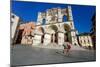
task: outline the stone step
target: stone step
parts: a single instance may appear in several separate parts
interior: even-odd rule
[[[38,47],[43,48],[56,49],[63,49],[63,46],[60,46],[56,44],[51,44],[53,43],[46,45],[41,44],[39,45],[35,45],[32,47]]]
[[[45,48],[52,49],[64,49],[64,47],[55,43],[51,43],[47,45],[40,44],[38,45],[34,45],[33,47]],[[79,46],[71,45],[71,50],[87,50]]]
[[[71,50],[87,50],[79,46],[73,45],[71,46]]]

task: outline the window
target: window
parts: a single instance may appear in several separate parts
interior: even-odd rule
[[[42,25],[46,24],[46,20],[44,18],[42,21]]]
[[[67,16],[65,14],[63,17],[63,22],[66,22],[67,20]]]
[[[80,43],[82,43],[82,40],[80,40]]]
[[[84,39],[84,44],[86,44],[86,41]]]
[[[90,44],[90,41],[88,39],[88,44]]]

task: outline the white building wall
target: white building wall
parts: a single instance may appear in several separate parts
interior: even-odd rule
[[[92,46],[91,47],[93,46],[91,38],[91,36],[87,35],[88,36],[85,35],[83,36],[79,36],[79,43],[84,47]]]
[[[17,26],[18,26],[19,22],[19,17],[13,14],[11,14],[11,38],[13,39],[15,35]],[[12,17],[13,16],[15,17]]]

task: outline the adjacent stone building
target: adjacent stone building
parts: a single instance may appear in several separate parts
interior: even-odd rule
[[[26,44],[28,45],[29,43],[29,45],[33,43],[33,39],[31,38],[33,38],[32,33],[34,30],[35,26],[34,22],[27,22],[29,23],[21,24],[20,23],[19,30],[19,35],[17,39],[17,43]]]
[[[78,34],[78,41],[80,46],[85,47],[93,47],[91,35],[90,37],[90,33],[80,33],[82,34]]]
[[[12,13],[11,14],[11,41],[12,39],[11,44],[14,44],[16,40],[18,31],[17,29],[20,23],[20,20],[18,16]]]

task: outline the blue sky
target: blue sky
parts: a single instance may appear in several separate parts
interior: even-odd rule
[[[35,21],[36,23],[37,19],[37,13],[40,12],[44,12],[48,9],[58,7],[63,8],[67,8],[68,5],[66,4],[61,4],[51,3],[47,3],[33,2],[28,2],[16,1],[12,1],[11,9],[12,13],[13,13],[20,17],[24,22]],[[83,5],[85,6],[79,5],[70,5],[72,6],[72,10],[74,21],[75,28],[77,29],[79,33],[82,32],[89,32],[91,28],[91,19],[93,15],[96,11],[96,7],[94,6],[89,6]]]

